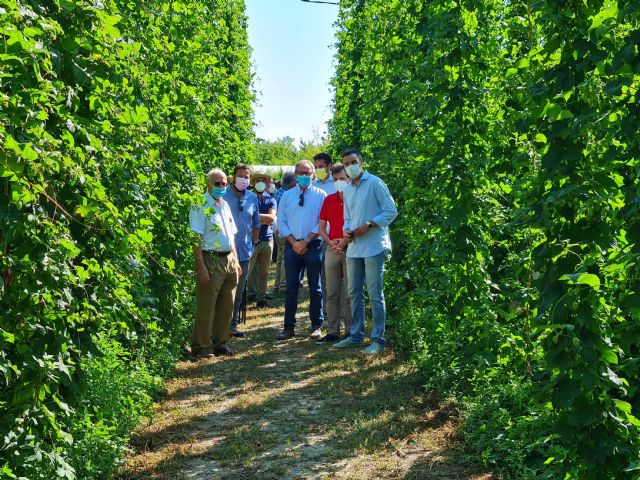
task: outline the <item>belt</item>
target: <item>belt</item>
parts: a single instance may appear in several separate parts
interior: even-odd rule
[[[211,254],[219,256],[228,256],[231,252],[232,251],[220,252],[222,251],[208,250],[203,250],[202,252],[204,253]]]

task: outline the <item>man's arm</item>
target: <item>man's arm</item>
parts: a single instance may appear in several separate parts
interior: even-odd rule
[[[277,229],[279,233],[281,238],[286,238],[291,235],[291,230],[288,224],[288,220],[287,211],[283,195],[281,198],[280,206],[278,210],[277,223]]]
[[[375,225],[373,226],[385,227],[391,224],[398,214],[397,208],[388,188],[381,180],[375,183],[373,191],[375,197],[382,211],[372,219],[369,220]]]

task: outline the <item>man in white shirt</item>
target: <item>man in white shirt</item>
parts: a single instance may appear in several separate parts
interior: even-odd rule
[[[197,277],[196,294],[196,316],[192,341],[192,353],[200,358],[209,358],[213,356],[229,356],[234,354],[226,345],[231,335],[231,319],[238,278],[242,272],[234,243],[234,239],[237,229],[229,206],[222,198],[227,188],[227,178],[225,173],[217,168],[207,174],[207,192],[204,196],[202,205],[193,207],[189,213],[190,229],[197,235],[194,250]]]

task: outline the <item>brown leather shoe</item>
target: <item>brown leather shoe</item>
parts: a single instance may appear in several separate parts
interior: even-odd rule
[[[215,349],[213,354],[217,357],[222,356],[233,356],[234,352],[225,345],[222,346]]]

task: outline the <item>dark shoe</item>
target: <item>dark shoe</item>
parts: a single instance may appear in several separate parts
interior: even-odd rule
[[[273,300],[274,298],[273,294],[267,293],[265,295],[265,300]]]
[[[270,308],[273,306],[265,300],[261,300],[256,303],[256,308]]]
[[[276,338],[281,341],[288,340],[294,337],[295,335],[293,330],[289,329],[284,329],[282,333]]]
[[[328,334],[323,337],[314,343],[317,345],[324,345],[329,344],[335,342],[339,340],[339,336],[330,334]]]
[[[255,295],[247,295],[247,301],[249,302],[253,302],[255,301],[257,296]]]
[[[245,338],[246,336],[247,335],[243,332],[238,330],[239,331],[232,332],[232,336],[236,338]]]
[[[234,352],[225,345],[226,346],[219,347],[215,349],[213,354],[217,357],[222,356],[233,356]]]
[[[213,357],[215,355],[206,350],[207,349],[203,349],[196,352],[193,352],[193,355],[198,359],[208,359]]]

